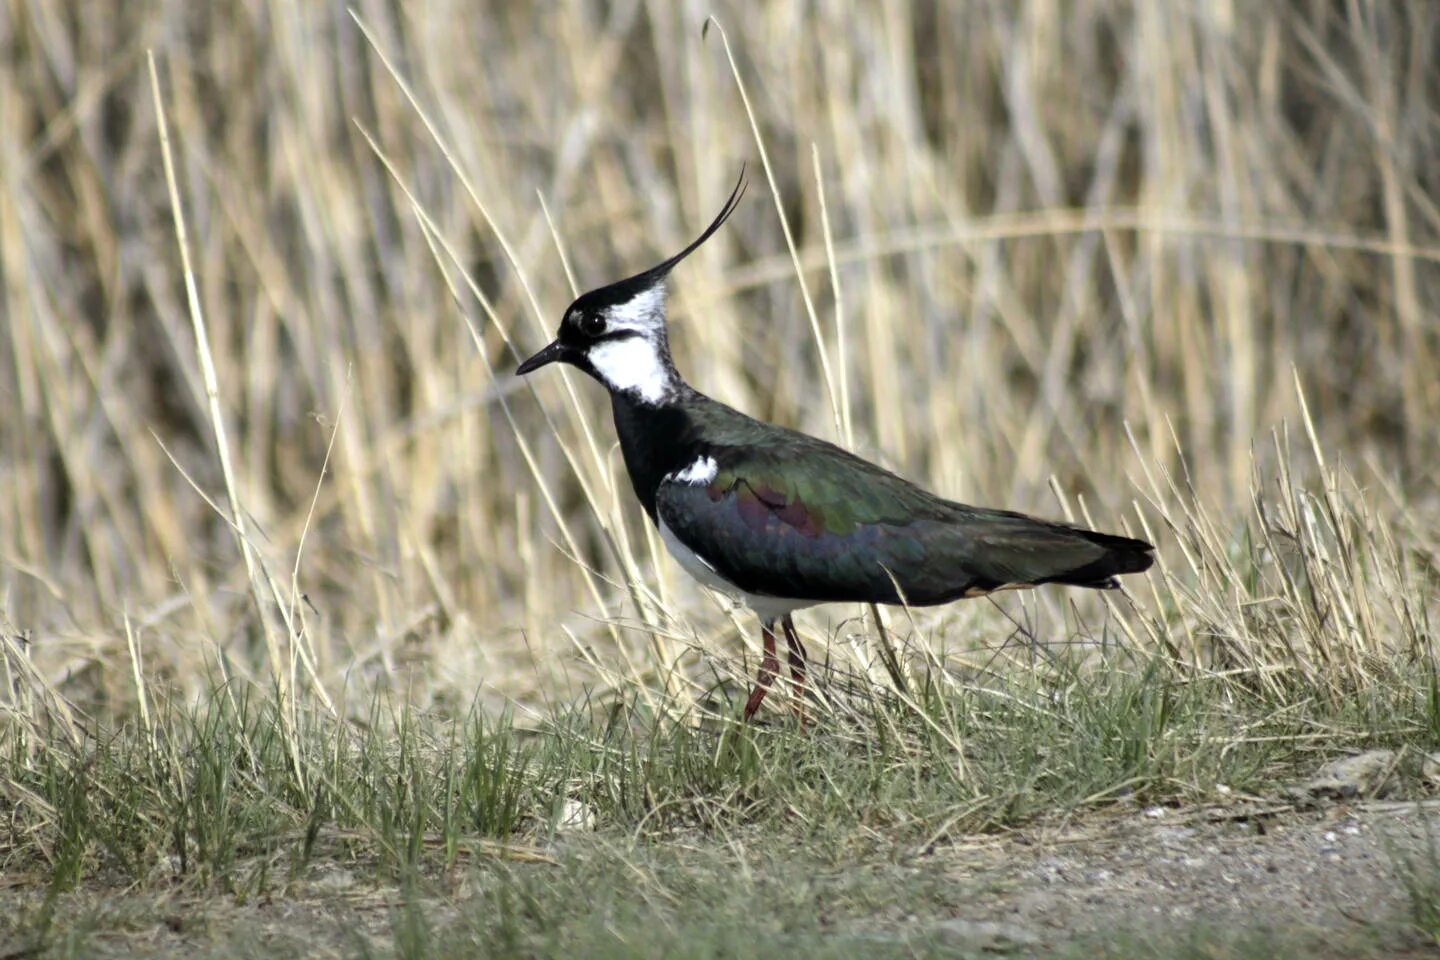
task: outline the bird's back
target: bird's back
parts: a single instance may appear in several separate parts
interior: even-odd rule
[[[975,507],[938,497],[895,474],[816,437],[762,422],[695,392],[683,404],[691,446],[684,455],[713,460],[713,476],[692,475],[704,483],[663,480],[655,491],[656,518],[727,580],[746,592],[814,601],[865,601],[928,606],[1004,587],[1055,582],[1098,588],[1115,586],[1114,575],[1145,570],[1153,562],[1149,543],[1004,511]]]

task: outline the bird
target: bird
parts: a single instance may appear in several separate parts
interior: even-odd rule
[[[633,491],[668,552],[685,572],[705,586],[743,602],[760,619],[762,660],[742,717],[751,721],[779,674],[775,626],[784,633],[796,714],[803,725],[807,654],[791,618],[795,610],[832,602],[927,606],[1050,583],[1102,590],[1118,589],[1120,575],[1143,572],[1152,565],[1154,546],[1144,541],[1009,511],[973,506],[943,498],[830,442],[747,415],[696,390],[680,375],[670,354],[666,310],[667,281],[673,269],[717,232],[739,205],[747,185],[744,170],[719,214],[691,244],[654,267],[579,295],[565,311],[554,340],[517,366],[519,377],[556,362],[571,365],[598,381],[609,392],[615,430]]]

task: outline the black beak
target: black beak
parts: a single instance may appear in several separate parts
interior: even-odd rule
[[[558,340],[551,343],[524,361],[515,371],[517,376],[522,376],[549,364],[564,359],[565,349]]]

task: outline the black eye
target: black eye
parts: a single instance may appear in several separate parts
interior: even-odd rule
[[[579,324],[581,331],[588,336],[597,336],[605,332],[606,326],[605,318],[598,314],[585,314],[580,317]]]

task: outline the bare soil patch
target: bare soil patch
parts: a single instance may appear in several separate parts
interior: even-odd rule
[[[1123,930],[1138,933],[1196,925],[1232,929],[1265,927],[1284,932],[1353,935],[1369,925],[1392,926],[1406,914],[1409,894],[1402,877],[1406,861],[1420,869],[1436,864],[1431,841],[1437,814],[1435,809],[1411,803],[1375,802],[1313,810],[1179,810],[1156,808],[1090,818],[1059,829],[1023,833],[961,856],[950,868],[957,880],[979,881],[987,892],[958,911],[952,939],[988,949],[1048,947]]]
[[[1368,802],[1314,810],[1133,808],[1097,814],[1064,824],[943,845],[884,865],[855,863],[854,870],[873,874],[865,896],[846,898],[838,912],[818,890],[813,929],[798,929],[786,919],[782,937],[756,940],[756,950],[785,949],[792,955],[843,955],[863,948],[867,955],[972,956],[1046,956],[1098,949],[1103,956],[1163,956],[1204,932],[1226,934],[1195,955],[1248,957],[1260,954],[1224,943],[1253,934],[1275,936],[1274,956],[1440,956],[1440,952],[1407,926],[1410,891],[1405,880],[1436,883],[1432,836],[1440,810],[1414,803]],[[590,884],[564,862],[596,857],[590,840],[573,836],[556,845],[556,865],[483,862],[434,878],[418,893],[378,883],[363,868],[320,862],[284,890],[253,898],[88,887],[62,897],[45,951],[35,952],[24,921],[38,910],[44,892],[21,885],[0,892],[0,956],[270,956],[343,957],[368,955],[555,955],[553,950],[488,938],[482,912],[494,909],[497,883]],[[743,926],[751,920],[697,892],[715,882],[753,887],[754,919],[763,927],[773,892],[754,871],[761,837],[751,837],[731,863],[725,850],[697,851],[692,887],[684,854],[666,871],[636,868],[652,882],[605,894],[590,915],[582,903],[565,922],[606,942],[616,902],[636,905],[635,924],[651,902],[668,903],[660,928],[693,925]],[[622,921],[607,956],[663,956],[673,947],[629,936]],[[732,941],[723,933],[709,950],[702,934],[693,955],[722,956]]]

